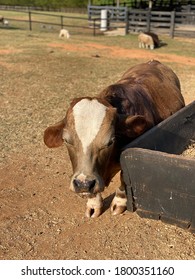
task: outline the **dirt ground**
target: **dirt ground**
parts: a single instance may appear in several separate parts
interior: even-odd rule
[[[78,85],[79,94],[93,91],[92,80],[99,84],[95,70],[86,70],[86,74],[82,73],[82,67],[89,69],[91,65],[97,65],[102,76],[102,82],[101,86],[108,85],[114,72],[109,74],[104,70],[103,65],[112,57],[111,66],[121,67],[119,72],[123,70],[121,65],[125,60],[118,61],[118,59],[135,58],[139,61],[156,58],[166,63],[172,61],[180,68],[195,66],[195,57],[185,57],[173,54],[155,54],[145,50],[132,49],[130,53],[119,47],[109,47],[99,43],[92,43],[74,44],[74,40],[70,43],[46,41],[41,47],[37,47],[34,37],[27,37],[28,43],[24,48],[18,41],[13,45],[1,46],[1,54],[0,68],[1,72],[0,101],[1,133],[0,137],[1,151],[0,188],[0,259],[104,259],[195,259],[195,235],[184,229],[153,220],[140,218],[136,213],[126,212],[119,216],[111,216],[109,209],[110,202],[119,181],[118,175],[103,194],[105,205],[105,212],[98,219],[88,219],[84,217],[86,201],[68,190],[69,179],[71,175],[71,167],[65,147],[52,150],[44,146],[42,138],[44,129],[49,125],[60,119],[64,114],[64,102],[66,109],[71,98],[70,93]],[[182,78],[186,103],[194,101],[194,84],[187,85],[184,75]],[[194,81],[194,73],[188,72],[188,80]],[[77,67],[78,59],[81,66]],[[101,57],[106,58],[101,62]]]

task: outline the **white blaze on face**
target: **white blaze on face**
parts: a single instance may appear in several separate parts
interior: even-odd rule
[[[77,103],[73,108],[73,112],[75,123],[75,128],[78,136],[82,144],[84,154],[85,152],[86,154],[87,148],[93,141],[98,133],[106,113],[106,106],[99,102],[95,99],[91,100],[87,99],[83,99]]]

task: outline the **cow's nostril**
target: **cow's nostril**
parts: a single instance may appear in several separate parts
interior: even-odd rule
[[[77,188],[81,187],[82,182],[80,180],[76,179],[74,179],[73,182],[74,187]]]
[[[95,187],[96,181],[97,180],[90,180],[92,181],[88,181],[88,185],[90,191],[91,190]]]

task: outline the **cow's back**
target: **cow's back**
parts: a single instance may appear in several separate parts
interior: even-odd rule
[[[185,105],[184,100],[181,94],[180,82],[175,73],[171,69],[157,61],[153,60],[146,63],[140,64],[133,67],[128,70],[117,83],[110,86],[101,93],[101,97],[105,98],[110,104],[117,108],[120,114],[132,115],[143,114],[151,125],[154,125],[165,119],[180,109]]]

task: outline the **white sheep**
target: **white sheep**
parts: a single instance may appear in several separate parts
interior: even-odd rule
[[[60,39],[62,37],[64,37],[68,39],[70,38],[70,36],[69,31],[65,29],[61,29],[59,35]]]
[[[140,34],[139,34],[138,38],[139,44],[139,48],[146,48],[146,49],[150,48],[152,51],[154,48],[154,43],[153,38],[149,35],[142,33]]]
[[[4,26],[8,26],[9,25],[9,21],[5,19],[3,19],[3,24]]]

